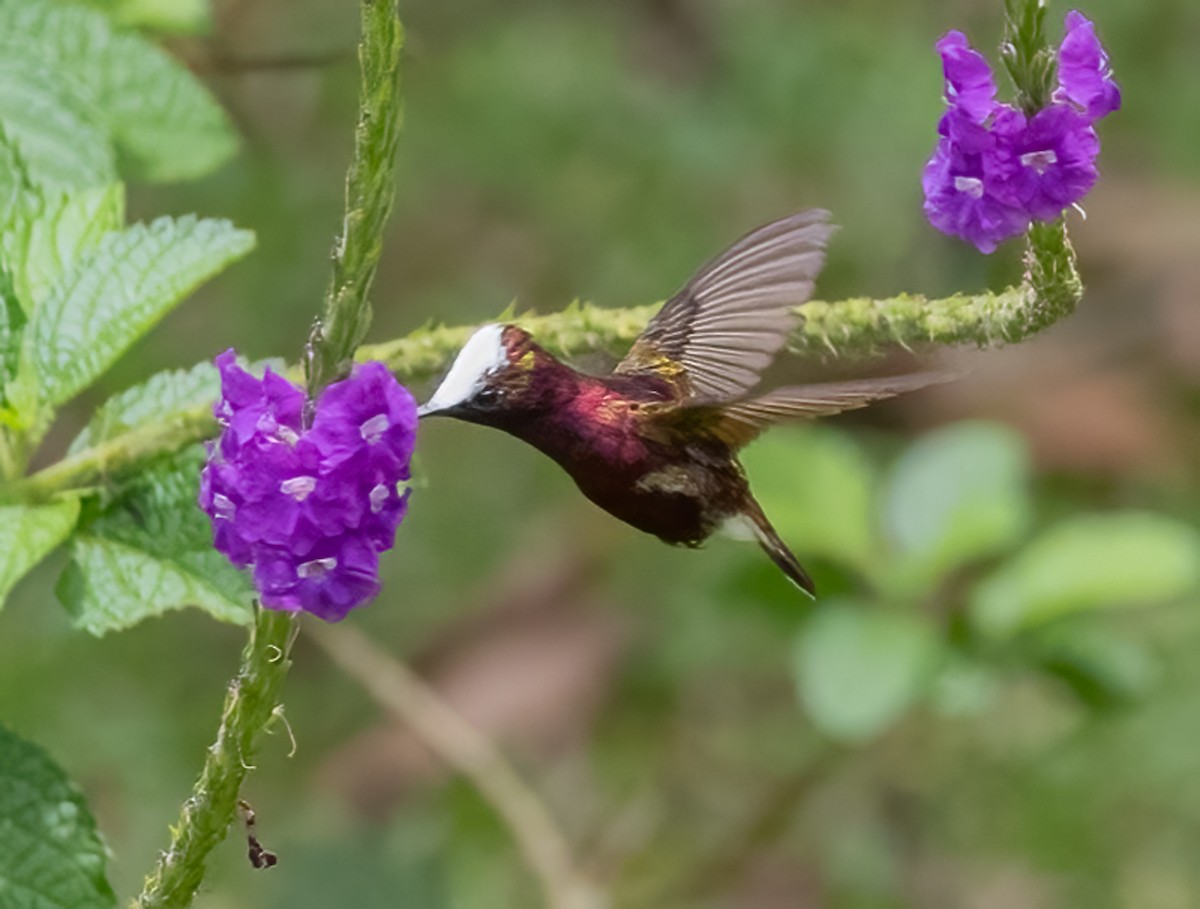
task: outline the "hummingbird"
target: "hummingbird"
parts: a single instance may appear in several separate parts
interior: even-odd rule
[[[486,324],[471,335],[429,400],[417,411],[422,416],[445,416],[502,430],[535,447],[562,466],[589,500],[622,521],[671,544],[696,548],[719,528],[754,539],[785,575],[810,596],[815,596],[814,582],[755,500],[736,452],[776,422],[835,414],[941,381],[937,374],[928,373],[757,390],[761,373],[774,359],[799,319],[794,309],[809,299],[833,231],[827,212],[813,208],[756,228],[702,266],[659,310],[609,375],[589,375],[561,362],[516,324]]]

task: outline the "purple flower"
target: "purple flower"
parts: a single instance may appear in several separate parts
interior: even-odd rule
[[[1058,69],[1059,87],[1055,94],[1055,100],[1065,99],[1077,105],[1093,122],[1120,108],[1121,98],[1119,87],[1113,79],[1108,56],[1095,34],[1094,24],[1079,12],[1073,9],[1067,14],[1065,22],[1066,33],[1059,50]]]
[[[392,547],[395,531],[407,508],[407,491],[400,493],[397,486],[408,478],[417,422],[415,401],[381,363],[358,365],[350,377],[327,387],[318,399],[311,428],[303,426],[304,393],[268,368],[260,380],[239,367],[231,349],[216,358],[222,381],[222,395],[213,411],[224,427],[202,474],[199,503],[212,519],[215,547],[239,567],[253,566],[254,580],[265,608],[307,611],[333,622],[378,593],[378,553]]]
[[[1008,172],[1006,155],[998,148],[995,135],[981,127],[970,128],[973,124],[963,123],[955,116],[945,120],[946,132],[924,170],[922,180],[925,197],[924,211],[933,226],[945,233],[958,236],[974,244],[981,252],[991,253],[1001,241],[1026,231],[1030,221],[1029,213],[1010,203],[1005,181]],[[956,136],[970,137],[956,142]]]
[[[1030,117],[996,99],[995,81],[987,61],[969,46],[963,33],[952,30],[935,45],[942,60],[948,108],[937,125],[940,139],[922,174],[926,216],[937,229],[971,242],[985,254],[994,251],[1000,241],[1024,232],[1032,220],[1052,221],[1085,196],[1099,178],[1095,163],[1100,147],[1092,122],[1119,106],[1120,94],[1110,72],[1107,55],[1096,39],[1092,23],[1074,10],[1066,17],[1067,32],[1059,52],[1059,88],[1052,103]]]
[[[964,33],[953,29],[940,39],[935,46],[942,59],[945,82],[945,99],[951,106],[966,113],[974,122],[981,123],[990,115],[995,105],[996,86],[990,66],[982,55],[971,48]]]
[[[373,598],[379,592],[378,573],[378,553],[369,541],[354,535],[324,538],[301,561],[285,550],[272,550],[264,552],[254,568],[254,580],[264,604],[274,608],[292,611],[303,610],[331,622],[339,621],[353,608]]]
[[[1020,112],[1012,111],[1010,116],[998,116],[993,127],[1004,158],[1002,166],[1005,172],[1001,194],[1009,203],[1026,211],[1034,219],[1052,221],[1058,218],[1064,209],[1082,199],[1097,181],[1098,173],[1095,162],[1099,149],[1099,141],[1089,121],[1070,105],[1054,103],[1027,120]]]

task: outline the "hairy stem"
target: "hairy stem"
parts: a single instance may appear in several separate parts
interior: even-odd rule
[[[162,853],[153,872],[147,877],[142,894],[133,904],[138,909],[170,909],[189,906],[205,875],[208,855],[224,838],[235,816],[241,785],[253,764],[261,735],[277,711],[281,686],[290,664],[287,649],[295,628],[295,617],[287,613],[259,610],[236,677],[229,686],[216,739],[207,752],[204,766],[189,798],[185,801],[168,850]]]
[[[351,356],[368,327],[370,311],[366,296],[377,265],[394,188],[394,161],[398,130],[398,72],[401,29],[394,0],[361,0],[362,36],[359,53],[361,77],[358,124],[353,158],[348,172],[344,229],[335,251],[326,316],[314,334],[306,359],[310,369],[310,391],[329,381]],[[235,817],[240,789],[261,737],[278,710],[279,693],[290,663],[287,650],[296,626],[295,616],[259,609],[239,674],[230,685],[218,734],[172,836],[171,846],[162,856],[135,905],[140,909],[188,907],[204,877],[208,854],[222,840]],[[141,426],[29,478],[25,492],[37,495],[55,489],[96,482],[107,472],[118,472],[213,434],[215,427],[209,406],[182,411],[172,418]]]
[[[396,155],[400,130],[399,61],[403,37],[395,0],[361,0],[363,40],[359,48],[361,79],[358,122],[355,132],[354,155],[346,178],[344,226],[333,251],[333,271],[327,295],[325,315],[313,331],[306,360],[309,396],[314,399],[321,388],[344,373],[370,325],[371,311],[368,295],[382,250],[385,225],[393,205]]]
[[[955,295],[937,300],[907,293],[883,299],[853,298],[835,302],[811,301],[796,309],[800,318],[788,342],[789,351],[799,356],[863,358],[898,347],[920,348],[932,345],[967,345],[991,347],[1018,342],[1072,314],[1084,291],[1075,267],[1075,256],[1062,220],[1051,224],[1036,224],[1030,229],[1025,282],[1002,291]],[[61,491],[84,488],[216,434],[209,405],[179,412],[159,422],[138,427],[56,463],[31,476],[0,487],[0,502],[43,499]],[[561,312],[545,315],[500,315],[529,329],[547,349],[566,357],[599,351],[617,354],[628,348],[660,304],[609,310],[588,304],[574,304]],[[443,370],[477,325],[464,326],[427,326],[397,340],[357,348],[355,360],[381,360],[405,383],[425,381]],[[298,367],[290,375],[299,379]]]

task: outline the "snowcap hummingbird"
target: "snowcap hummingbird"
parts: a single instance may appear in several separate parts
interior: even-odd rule
[[[576,371],[539,346],[528,332],[513,324],[488,324],[474,331],[419,414],[447,416],[500,429],[540,449],[566,470],[586,497],[622,521],[672,544],[697,547],[720,527],[753,537],[784,574],[810,595],[816,594],[812,579],[772,526],[752,493],[736,452],[774,423],[837,413],[942,381],[932,373],[756,390],[762,370],[771,363],[797,321],[794,309],[809,298],[833,229],[824,210],[808,210],[759,227],[704,265],[657,313],[610,375],[595,376]]]

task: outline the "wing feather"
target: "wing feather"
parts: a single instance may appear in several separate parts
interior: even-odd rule
[[[808,299],[823,261],[825,248],[832,231],[827,211],[809,210],[759,227],[703,266],[658,312],[613,373],[624,375],[683,371],[685,397],[710,401],[733,400],[757,383],[761,373],[785,342],[797,319],[792,310]]]
[[[770,426],[783,421],[815,418],[864,407],[873,402],[950,381],[957,377],[956,373],[935,371],[869,379],[783,387],[759,396],[723,403],[699,403],[662,414],[660,419],[682,421],[722,440],[736,450],[751,441]]]

